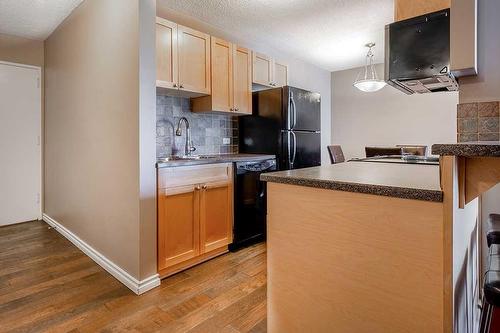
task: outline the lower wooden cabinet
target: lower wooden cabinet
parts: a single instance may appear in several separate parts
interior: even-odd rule
[[[233,197],[232,164],[220,164],[158,169],[158,271],[162,277],[170,275],[218,255],[227,252],[227,247],[232,241],[233,209]],[[196,177],[190,177],[195,173]]]
[[[201,252],[204,253],[226,246],[232,242],[232,186],[227,182],[216,182],[203,185],[201,194],[200,207],[200,240]]]
[[[199,212],[200,198],[200,194],[194,185],[177,187],[162,190],[159,194],[158,213],[158,265],[160,270],[180,263],[198,256],[200,252]]]

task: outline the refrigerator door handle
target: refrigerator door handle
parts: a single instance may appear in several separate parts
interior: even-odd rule
[[[297,121],[297,117],[296,106],[293,96],[293,92],[290,91],[290,102],[292,117],[292,124],[290,127],[291,130],[293,130],[296,125]]]
[[[291,151],[291,135],[290,131],[287,131],[287,146],[288,152],[287,157],[288,155],[288,162],[291,169],[292,160],[291,157],[292,156]]]
[[[292,168],[295,161],[296,156],[296,152],[297,142],[296,134],[292,131],[293,132],[290,132],[293,138],[293,154],[291,159],[291,163],[290,163]]]

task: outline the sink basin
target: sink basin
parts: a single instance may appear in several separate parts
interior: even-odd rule
[[[191,160],[210,159],[214,159],[218,158],[216,156],[202,155],[192,155],[188,156],[187,155],[183,156],[171,156],[161,159],[160,162],[176,161],[183,160]]]

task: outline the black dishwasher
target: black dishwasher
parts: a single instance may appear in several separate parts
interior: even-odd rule
[[[234,212],[233,243],[228,247],[232,252],[242,247],[264,240],[266,233],[266,183],[260,181],[260,174],[265,172],[276,171],[276,159],[268,159],[267,160],[240,162],[235,163],[234,196]]]

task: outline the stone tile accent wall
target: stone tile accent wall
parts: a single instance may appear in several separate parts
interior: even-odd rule
[[[469,103],[459,104],[457,110],[457,142],[480,141],[500,141],[500,102],[479,102],[477,103]]]
[[[238,126],[237,117],[223,114],[193,113],[190,110],[190,100],[187,98],[158,95],[156,112],[157,116],[156,131],[156,150],[157,158],[161,158],[172,155],[183,155],[184,153],[186,131],[183,123],[181,126],[182,132],[182,136],[176,136],[175,132],[178,122],[181,117],[186,117],[190,124],[192,140],[196,150],[194,154],[206,155],[234,153],[238,153]],[[223,138],[230,138],[230,144],[223,144]]]

